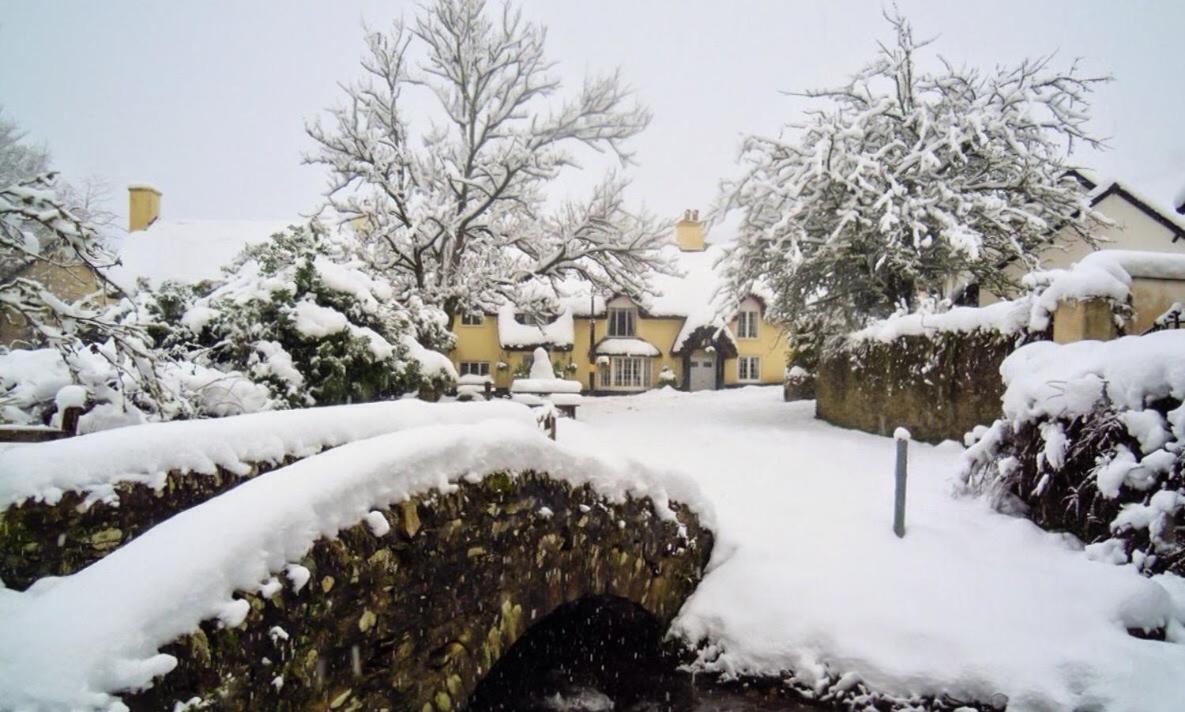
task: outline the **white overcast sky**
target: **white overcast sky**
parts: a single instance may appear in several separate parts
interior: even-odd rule
[[[222,1],[188,3],[145,1],[56,2],[0,0],[0,102],[6,114],[52,150],[56,166],[70,178],[96,174],[114,187],[113,209],[126,215],[125,184],[148,181],[163,191],[163,215],[172,218],[288,218],[316,207],[324,181],[318,168],[300,165],[300,155],[310,147],[302,123],[341,98],[337,82],[357,77],[363,21],[377,28],[416,10],[411,2]],[[620,67],[655,120],[637,140],[630,201],[672,218],[687,207],[707,208],[721,179],[734,174],[738,143],[743,133],[774,133],[782,123],[798,118],[803,103],[778,92],[837,84],[873,56],[876,40],[890,40],[879,0],[735,2],[608,0],[582,2],[527,0],[523,12],[549,29],[549,52],[571,88],[588,72]],[[1185,2],[1044,1],[936,2],[901,0],[898,7],[914,22],[916,36],[938,35],[935,51],[958,63],[987,66],[1056,51],[1062,64],[1082,56],[1087,70],[1117,79],[1095,93],[1095,131],[1111,138],[1111,151],[1082,159],[1104,173],[1120,176],[1165,205],[1185,183]],[[562,190],[575,192],[590,181],[589,175],[572,177]]]

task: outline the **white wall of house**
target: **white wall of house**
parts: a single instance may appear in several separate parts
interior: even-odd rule
[[[1112,193],[1093,207],[1113,223],[1096,231],[1099,241],[1097,250],[1117,249],[1185,254],[1185,238],[1173,242],[1174,232],[1119,193]],[[1063,230],[1058,236],[1054,245],[1043,252],[1039,257],[1042,269],[1062,269],[1070,267],[1095,249],[1068,230]],[[987,305],[1000,301],[1000,297],[984,290],[980,295],[980,305]],[[1014,264],[1008,268],[1010,275],[1017,279],[1027,271],[1022,265]]]

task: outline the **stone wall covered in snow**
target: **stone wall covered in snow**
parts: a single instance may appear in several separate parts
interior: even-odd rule
[[[271,597],[245,592],[246,619],[234,627],[207,620],[195,631],[161,650],[178,658],[178,666],[147,690],[123,698],[132,709],[170,709],[175,702],[198,698],[238,709],[454,709],[462,707],[479,680],[531,625],[563,603],[598,594],[618,596],[639,604],[666,626],[698,583],[712,548],[712,536],[687,509],[676,509],[678,522],[659,518],[646,498],[611,504],[588,486],[579,487],[530,473],[516,477],[496,473],[477,483],[462,483],[452,494],[426,494],[371,515],[368,521],[321,539],[299,563],[301,588],[285,585]]]
[[[816,416],[836,425],[889,436],[898,427],[906,427],[916,439],[935,443],[947,439],[960,440],[977,425],[991,423],[1000,415],[1000,399],[1004,389],[999,373],[1000,364],[1016,346],[1018,335],[982,330],[969,333],[946,332],[930,335],[902,335],[886,341],[873,339],[853,341],[845,350],[821,361],[816,376]]]
[[[24,590],[41,577],[69,575],[100,559],[153,526],[178,513],[212,498],[251,478],[290,463],[297,458],[286,458],[277,463],[252,463],[234,473],[220,465],[213,474],[195,475],[172,470],[164,478],[162,486],[156,487],[140,482],[124,481],[114,484],[111,498],[105,501],[89,501],[84,492],[70,491],[53,500],[28,499],[0,511],[0,579],[9,589]]]
[[[148,424],[94,433],[74,438],[0,451],[0,579],[9,589],[24,590],[42,576],[66,576],[96,561],[153,526],[257,476],[338,445],[384,433],[437,423],[469,424],[491,418],[515,418],[531,422],[526,408],[503,402],[435,405],[413,400],[404,400],[244,415],[217,419]]]

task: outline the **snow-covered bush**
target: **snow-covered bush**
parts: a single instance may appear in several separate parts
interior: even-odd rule
[[[658,375],[657,380],[659,387],[665,387],[678,388],[678,379],[675,373],[667,366],[663,366]]]
[[[1046,528],[1072,532],[1088,544],[1089,555],[1113,563],[1133,563],[1143,571],[1185,573],[1185,539],[1176,532],[1185,521],[1185,341],[1185,332],[1177,330],[1101,343],[1088,341],[1062,345],[1046,342],[1027,345],[1008,357],[1000,369],[1007,385],[1003,400],[1004,418],[967,436],[970,446],[965,455],[964,478],[971,490],[990,493],[1001,508],[1022,512]]]
[[[225,270],[225,281],[215,286],[167,284],[143,299],[158,346],[171,353],[179,353],[224,372],[239,372],[269,389],[277,405],[294,407],[384,399],[425,388],[439,393],[457,377],[446,357],[424,345],[445,349],[452,345],[445,315],[414,300],[395,302],[388,282],[365,272],[349,258],[349,246],[344,238],[329,233],[315,222],[277,234],[267,242],[246,248]]]

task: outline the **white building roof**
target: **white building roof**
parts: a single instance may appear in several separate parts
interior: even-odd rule
[[[168,280],[194,282],[221,277],[221,267],[227,265],[245,246],[262,243],[290,225],[298,225],[305,221],[298,218],[293,220],[157,220],[145,230],[129,233],[123,241],[120,258],[123,265],[112,270],[117,283],[129,287],[142,277],[154,286]]]

